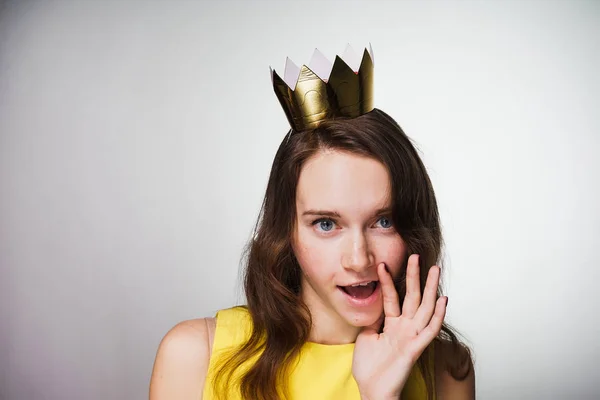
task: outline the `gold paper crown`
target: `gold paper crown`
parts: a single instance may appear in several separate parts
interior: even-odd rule
[[[322,121],[340,116],[354,118],[369,112],[373,110],[373,74],[374,60],[372,48],[369,44],[369,52],[366,47],[361,60],[356,54],[348,44],[342,57],[337,55],[333,64],[325,58],[320,51],[316,48],[308,67],[304,64],[300,69],[287,57],[283,80],[271,67],[272,82],[277,97],[293,130],[297,132],[314,128]]]

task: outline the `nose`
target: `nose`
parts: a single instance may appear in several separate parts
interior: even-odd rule
[[[343,245],[342,259],[341,262],[343,267],[354,271],[360,273],[366,270],[374,264],[374,258],[369,249],[369,242],[363,232],[357,233],[349,237],[347,241]]]

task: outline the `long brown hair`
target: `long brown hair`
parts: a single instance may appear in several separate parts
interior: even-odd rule
[[[215,388],[230,388],[236,371],[240,379],[238,389],[244,399],[274,400],[287,397],[285,375],[309,336],[311,321],[310,311],[300,297],[301,270],[292,250],[291,242],[296,218],[296,189],[302,165],[320,150],[329,149],[348,152],[378,160],[388,169],[392,191],[393,223],[407,246],[406,265],[409,254],[419,253],[421,290],[423,291],[429,269],[432,265],[440,265],[443,244],[436,199],[429,177],[416,149],[401,128],[389,115],[378,109],[356,118],[327,120],[314,129],[301,132],[290,131],[281,144],[274,159],[255,233],[245,250],[244,287],[248,310],[253,323],[250,339],[220,362],[213,384]],[[444,323],[441,333],[433,342],[436,347],[435,356],[432,344],[428,346],[416,363],[426,384],[429,399],[433,398],[435,373],[434,368],[442,368],[459,380],[465,379],[471,369],[471,352],[458,338],[453,328]],[[395,284],[402,304],[405,292],[405,266]],[[253,360],[252,365],[240,374],[238,369],[249,360]],[[436,359],[434,365],[427,360]],[[443,294],[439,288],[438,297]]]

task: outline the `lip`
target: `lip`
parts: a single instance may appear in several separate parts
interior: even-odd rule
[[[358,282],[352,283],[345,285],[338,285],[344,287],[356,285],[363,284],[371,282],[377,282],[378,284],[378,280],[377,279],[374,279],[370,280],[365,280]]]
[[[377,284],[373,293],[369,297],[362,299],[355,298],[346,293],[341,287],[337,288],[340,292],[345,298],[348,303],[353,307],[367,307],[372,305],[376,303],[379,299],[381,295],[381,286],[377,280]]]

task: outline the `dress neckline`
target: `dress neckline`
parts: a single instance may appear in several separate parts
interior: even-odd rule
[[[348,350],[353,350],[354,348],[355,343],[339,344],[324,344],[315,342],[307,341],[304,345],[305,347],[315,349],[320,349],[324,351],[329,350],[335,351]]]

